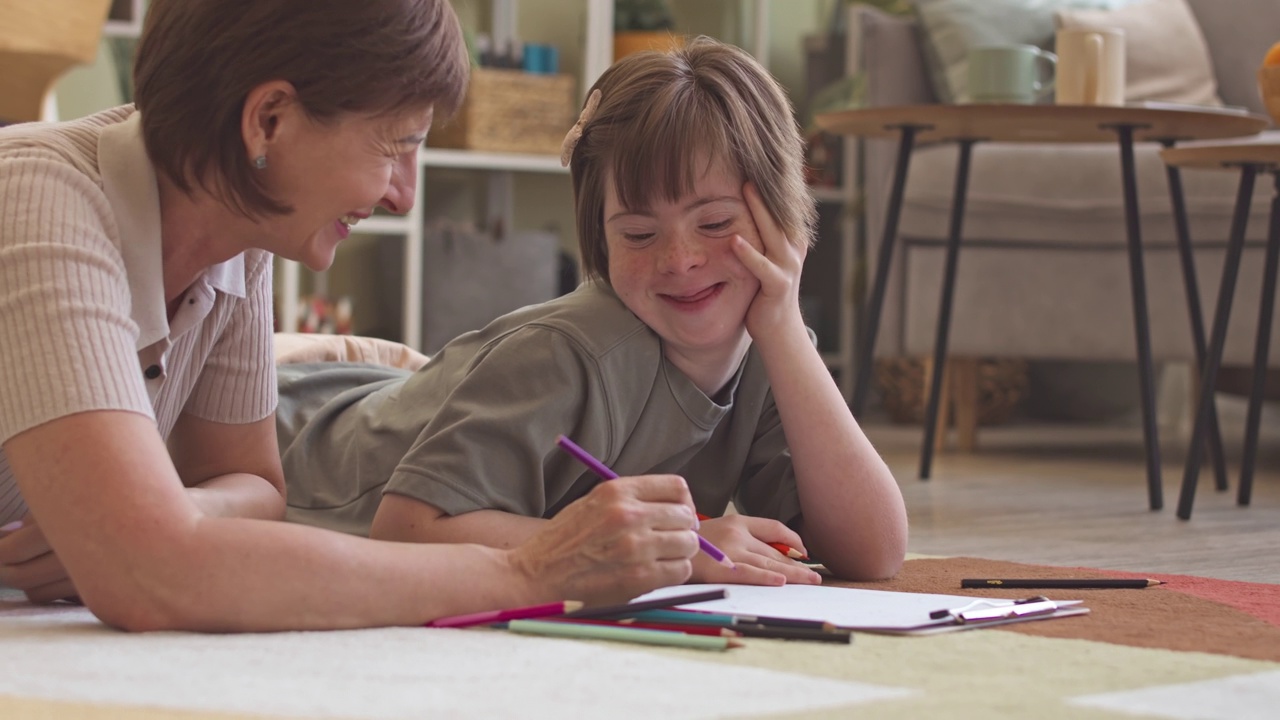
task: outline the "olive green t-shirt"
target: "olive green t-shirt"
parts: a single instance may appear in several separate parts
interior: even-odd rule
[[[753,348],[727,387],[713,400],[663,357],[660,338],[626,308],[609,287],[589,282],[569,295],[502,316],[483,329],[458,336],[415,373],[375,366],[337,363],[280,366],[278,426],[288,488],[288,519],[366,536],[382,493],[397,493],[429,503],[451,516],[486,508],[546,519],[587,492],[601,480],[556,445],[557,435],[567,435],[622,476],[669,472],[685,477],[699,512],[719,517],[732,500],[742,513],[793,523],[800,513],[790,456],[761,359]]]

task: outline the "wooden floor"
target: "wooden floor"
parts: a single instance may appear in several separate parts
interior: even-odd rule
[[[1135,422],[1102,426],[1018,424],[980,430],[978,451],[967,455],[949,449],[936,457],[931,481],[917,480],[921,429],[868,419],[865,430],[899,480],[907,505],[911,526],[911,552],[951,556],[964,555],[1024,562],[1183,574],[1280,584],[1280,407],[1268,407],[1264,413],[1262,438],[1251,506],[1235,505],[1245,404],[1232,397],[1219,402],[1227,452],[1231,489],[1224,494],[1213,490],[1211,473],[1203,470],[1191,520],[1183,522],[1175,516],[1188,434],[1178,428],[1161,427],[1165,505],[1163,511],[1148,510],[1142,434]]]

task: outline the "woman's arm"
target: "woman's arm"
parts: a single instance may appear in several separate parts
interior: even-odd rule
[[[760,250],[743,240],[734,245],[739,258],[760,280],[762,286],[746,317],[747,328],[763,360],[792,459],[803,518],[800,533],[811,553],[839,577],[858,580],[886,578],[896,573],[904,560],[907,538],[907,518],[901,494],[893,476],[856,422],[805,328],[799,307],[798,294],[805,249],[789,240],[768,211],[755,188],[747,184],[743,192],[760,237]]]
[[[686,579],[695,545],[691,499],[681,480],[666,475],[608,484],[573,506],[518,549],[506,552],[475,545],[455,546],[383,543],[286,523],[205,516],[186,492],[151,421],[143,415],[101,410],[67,416],[18,434],[3,445],[23,495],[88,607],[106,623],[133,630],[265,631],[420,624],[438,616],[563,599],[612,602]]]
[[[285,510],[285,485],[277,441],[274,414],[257,422],[237,425],[208,421],[189,414],[182,414],[168,438],[169,452],[179,476],[188,490],[188,494],[205,515],[217,517],[237,517],[282,520]]]

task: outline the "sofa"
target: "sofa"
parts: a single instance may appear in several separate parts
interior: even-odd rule
[[[980,143],[974,148],[963,244],[960,252],[949,346],[951,357],[1009,357],[1065,360],[1134,361],[1136,350],[1117,144],[1024,144]],[[876,356],[929,356],[933,347],[957,152],[954,143],[917,147],[912,155],[896,247],[876,345]],[[1143,143],[1135,150],[1154,361],[1193,361],[1195,356],[1165,172],[1157,144]],[[865,5],[851,8],[849,26],[856,70],[865,78],[865,106],[938,103],[919,17],[889,14]],[[1187,0],[1207,44],[1221,101],[1265,114],[1257,91],[1256,70],[1269,45],[1280,38],[1280,3],[1276,0]],[[1235,172],[1187,171],[1183,177],[1206,327],[1211,323],[1237,185]],[[1259,176],[1223,363],[1245,365],[1252,362],[1267,215],[1274,190],[1268,176]],[[897,148],[892,140],[865,140],[859,153],[866,224],[867,267],[875,267]],[[1274,333],[1269,364],[1280,365],[1280,333]],[[1280,132],[1267,131],[1270,140],[1280,140]]]

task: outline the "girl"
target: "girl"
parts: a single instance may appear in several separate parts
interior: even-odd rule
[[[768,543],[782,543],[808,553],[844,579],[891,577],[904,559],[907,521],[898,486],[845,405],[802,320],[797,292],[816,213],[802,178],[802,144],[787,100],[773,79],[746,52],[710,39],[698,39],[679,51],[631,55],[600,76],[561,156],[571,166],[585,284],[570,295],[512,313],[450,343],[416,373],[359,365],[302,365],[281,367],[281,439],[293,519],[404,542],[477,542],[502,547],[516,546],[599,482],[593,474],[554,446],[558,434],[568,435],[623,476],[673,472],[685,478],[699,512],[720,517],[732,501],[742,514],[703,521],[700,531],[736,562],[736,571],[696,556],[692,576],[701,582],[819,583],[817,574],[788,559]]]

